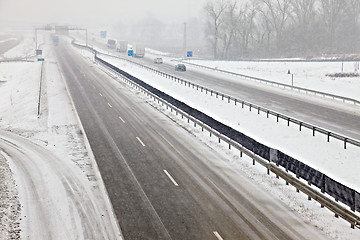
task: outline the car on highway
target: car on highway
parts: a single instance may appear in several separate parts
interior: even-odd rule
[[[183,64],[179,64],[175,65],[175,71],[186,71],[186,66]]]
[[[158,64],[162,64],[163,63],[163,59],[161,58],[155,58],[154,61],[154,63]]]

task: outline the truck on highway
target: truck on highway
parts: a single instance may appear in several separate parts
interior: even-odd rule
[[[107,43],[107,47],[110,49],[116,49],[116,40],[110,39],[108,39]]]
[[[116,45],[116,50],[119,52],[127,52],[128,48],[128,42],[126,41],[118,41]]]
[[[54,45],[58,45],[59,41],[59,36],[58,35],[54,35],[54,34],[50,37],[52,37],[52,40]]]
[[[145,49],[144,45],[140,44],[136,44],[134,48],[134,57],[141,58],[143,58],[145,55]]]

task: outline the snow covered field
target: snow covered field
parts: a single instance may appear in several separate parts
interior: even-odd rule
[[[45,54],[41,100],[41,115],[37,117],[38,95],[42,62],[28,62],[0,63],[0,176],[1,180],[0,197],[1,201],[0,210],[0,239],[121,239],[121,233],[92,153],[84,136],[69,98],[55,58],[49,45],[43,44],[42,48]],[[28,56],[34,48],[32,40],[25,40],[21,44],[4,55],[8,58],[16,58],[20,56]]]
[[[188,62],[200,65],[218,69],[250,76],[290,85],[292,84],[292,73],[294,86],[315,90],[360,100],[360,77],[336,78],[326,76],[326,74],[345,73],[359,73],[359,62],[275,62],[260,62],[226,61],[189,60]],[[290,74],[287,73],[290,69]]]

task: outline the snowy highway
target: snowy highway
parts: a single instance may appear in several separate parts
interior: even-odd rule
[[[307,239],[312,238],[321,239],[325,237],[305,222],[295,213],[246,177],[232,170],[232,167],[218,161],[222,156],[197,140],[193,136],[133,94],[123,85],[118,83],[71,50],[69,43],[57,46],[58,59],[62,70],[99,167],[125,239],[216,239],[218,235],[226,239]]]
[[[300,120],[344,135],[355,139],[360,140],[360,112],[339,107],[339,103],[333,104],[328,101],[324,103],[313,97],[288,90],[283,90],[260,84],[257,84],[245,79],[220,73],[216,74],[212,73],[208,74],[210,70],[201,70],[195,67],[187,66],[187,71],[180,73],[174,71],[174,66],[166,62],[162,65],[154,64],[152,58],[148,57],[143,59],[137,59],[140,63],[186,80],[218,91],[261,106]]]

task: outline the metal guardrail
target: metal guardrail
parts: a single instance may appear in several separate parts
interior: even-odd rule
[[[316,132],[323,134],[327,136],[327,140],[329,143],[331,137],[339,140],[343,142],[344,149],[347,149],[347,144],[351,144],[355,146],[360,147],[360,141],[354,139],[325,129],[288,116],[274,111],[249,102],[231,96],[203,86],[187,81],[166,73],[160,71],[138,63],[130,60],[118,57],[113,55],[101,53],[101,55],[105,55],[123,60],[139,66],[155,73],[162,76],[186,85],[190,87],[197,88],[197,90],[208,92],[212,95],[216,95],[216,97],[220,97],[223,99],[227,99],[229,103],[233,101],[235,105],[240,104],[244,107],[245,106],[249,107],[250,112],[253,109],[257,110],[259,115],[261,111],[266,114],[269,119],[269,115],[276,116],[277,122],[281,119],[287,121],[289,127],[290,122],[299,125],[299,132],[302,128],[306,128],[311,130],[314,137]],[[92,49],[91,51],[96,51]]]
[[[298,192],[300,191],[307,195],[309,200],[313,199],[321,204],[321,207],[326,207],[335,214],[335,217],[340,217],[349,222],[351,228],[360,228],[360,217],[334,201],[330,199],[320,192],[308,185],[304,183],[295,177],[278,167],[274,164],[260,157],[231,139],[223,135],[209,126],[166,101],[134,82],[112,69],[100,62],[100,64],[120,78],[129,85],[138,89],[148,96],[164,106],[165,105],[171,112],[175,111],[176,115],[181,115],[182,118],[187,118],[189,124],[190,121],[194,123],[194,127],[200,126],[203,132],[205,130],[210,133],[210,137],[213,135],[219,139],[219,144],[222,140],[227,143],[230,149],[233,147],[240,151],[240,158],[244,154],[253,160],[253,165],[257,162],[266,168],[268,176],[272,171],[276,176],[285,180],[287,185],[290,184],[294,186]]]
[[[240,151],[240,157],[242,157],[243,153],[253,160],[253,165],[257,162],[267,168],[267,173],[274,172],[278,178],[279,176],[286,181],[286,184],[290,184],[294,186],[298,192],[300,191],[304,193],[308,196],[308,200],[314,199],[320,203],[322,207],[327,207],[331,211],[335,213],[335,217],[340,217],[349,222],[351,228],[360,228],[360,217],[334,201],[333,201],[309,185],[304,183],[298,179],[298,176],[295,177],[285,171],[273,163],[266,160],[252,152],[230,138],[213,129],[209,126],[171,104],[129,79],[125,77],[118,72],[101,62],[99,63],[118,76],[124,81],[148,95],[160,104],[165,105],[172,111],[176,111],[176,115],[181,114],[182,118],[188,118],[188,124],[191,120],[194,124],[194,128],[198,125],[202,127],[202,131],[207,130],[210,134],[210,136],[215,135],[219,140],[219,144],[221,140],[225,142],[229,145],[230,150],[232,146]],[[97,53],[92,49],[88,49],[91,51]],[[98,60],[96,56],[94,60]]]
[[[179,60],[175,60],[183,63],[197,67],[206,69],[223,73],[249,79],[256,81],[261,82],[268,84],[274,85],[285,88],[298,90],[300,92],[302,91],[306,93],[312,93],[315,95],[319,95],[325,97],[331,98],[332,99],[336,99],[340,100],[344,102],[350,102],[357,105],[360,105],[360,101],[350,98],[332,94],[314,90],[295,86],[281,83],[251,76],[232,72],[214,68],[197,64],[186,62],[188,61]]]

